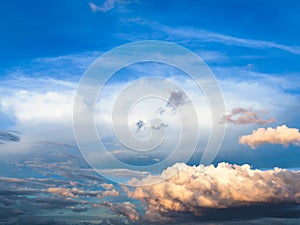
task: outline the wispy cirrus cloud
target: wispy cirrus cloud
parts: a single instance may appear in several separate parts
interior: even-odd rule
[[[133,3],[131,2],[136,2],[138,1],[122,0],[105,0],[101,6],[98,5],[93,2],[89,2],[89,5],[92,11],[95,12],[99,12],[97,11],[103,12],[107,12],[112,10],[117,7],[119,8],[123,8],[128,4]]]
[[[276,42],[261,40],[243,38],[219,33],[207,30],[188,27],[173,27],[165,25],[152,21],[147,20],[140,18],[135,18],[131,19],[123,20],[124,22],[135,23],[140,25],[150,27],[154,29],[152,30],[160,31],[160,34],[157,34],[161,37],[172,40],[190,40],[202,42],[214,42],[223,44],[228,45],[238,46],[259,49],[270,49],[272,48],[277,49],[297,55],[300,55],[300,46],[292,46],[281,44],[276,43]]]
[[[273,128],[270,127],[266,129],[264,128],[260,128],[256,130],[255,130],[249,135],[245,135],[240,138],[239,143],[249,145],[250,147],[254,149],[259,145],[266,143],[275,144],[280,144],[286,146],[290,144],[293,144],[299,146],[300,144],[300,134],[299,129],[295,128],[290,128],[285,125],[284,125]]]
[[[115,0],[105,0],[102,6],[99,6],[92,2],[89,3],[89,5],[93,12],[102,11],[100,12],[105,12],[109,11],[114,8],[117,1]]]

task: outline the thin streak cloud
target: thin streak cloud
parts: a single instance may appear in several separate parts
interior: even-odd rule
[[[300,55],[300,46],[292,46],[280,44],[271,41],[259,40],[243,38],[223,34],[203,29],[192,28],[188,27],[172,27],[155,22],[139,18],[130,19],[124,20],[124,22],[135,23],[141,25],[150,27],[155,30],[159,30],[168,36],[169,39],[173,40],[177,40],[180,38],[187,40],[191,40],[203,42],[214,42],[221,43],[226,45],[230,45],[260,49],[269,49],[273,48],[281,50],[296,55]]]

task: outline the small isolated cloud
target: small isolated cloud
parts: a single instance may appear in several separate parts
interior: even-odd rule
[[[131,180],[136,185],[141,185],[132,190],[127,190],[128,196],[140,200],[145,204],[146,216],[148,220],[160,220],[176,213],[192,213],[196,216],[204,216],[208,209],[209,210],[248,206],[253,206],[262,204],[295,203],[300,203],[300,172],[276,168],[272,170],[264,171],[251,169],[249,165],[245,165],[239,166],[226,163],[219,163],[217,167],[211,165],[206,167],[202,165],[198,166],[189,166],[183,163],[179,163],[166,169],[161,175],[155,176],[149,176],[141,180]],[[154,185],[144,185],[150,182],[168,177],[168,174],[176,174],[170,178]]]
[[[131,3],[132,2],[136,2],[138,1],[122,0],[105,0],[101,6],[98,5],[93,2],[89,2],[89,5],[92,11],[94,12],[98,12],[98,11],[102,12],[106,12],[110,11],[116,7],[120,9],[124,8],[126,5]]]
[[[139,214],[136,209],[136,205],[133,204],[129,202],[119,203],[111,203],[106,201],[106,202],[101,203],[101,205],[108,208],[114,212],[119,215],[122,215],[127,217],[132,220],[139,220]]]
[[[266,129],[264,128],[260,128],[256,130],[253,130],[252,134],[248,135],[245,135],[240,138],[239,143],[244,144],[248,144],[251,148],[255,149],[257,145],[260,145],[266,143],[276,144],[280,144],[286,146],[290,145],[288,144],[300,145],[300,134],[299,129],[293,128],[289,128],[285,125],[281,125],[283,126],[277,126],[276,128],[272,128],[270,127]]]
[[[166,106],[171,107],[175,107],[186,104],[188,102],[188,98],[186,94],[183,91],[179,90],[177,91],[172,91],[168,100],[168,102]]]
[[[93,12],[102,11],[100,12],[105,12],[109,11],[115,7],[115,5],[116,1],[114,0],[105,0],[102,6],[99,6],[92,2],[89,3],[89,5]]]
[[[140,119],[136,124],[137,128],[137,131],[139,131],[145,126],[145,122]]]
[[[224,123],[231,123],[240,125],[245,124],[255,123],[258,124],[265,124],[272,123],[276,120],[274,118],[264,119],[260,118],[260,117],[265,115],[266,113],[267,112],[262,110],[260,111],[254,111],[251,109],[237,108],[233,108],[235,109],[232,109],[231,113],[224,116],[223,117],[221,122]]]
[[[164,123],[160,123],[159,125],[153,125],[150,127],[154,130],[160,130],[160,129],[168,127],[168,125]]]
[[[86,212],[88,209],[84,207],[80,206],[82,207],[77,207],[71,206],[70,208],[73,212],[77,213]]]

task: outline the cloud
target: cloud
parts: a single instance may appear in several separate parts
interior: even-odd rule
[[[257,145],[260,145],[266,143],[276,144],[280,144],[286,146],[290,145],[288,144],[293,144],[299,146],[300,144],[300,134],[299,129],[293,128],[289,128],[285,125],[281,125],[283,126],[277,126],[276,128],[272,128],[270,127],[266,129],[264,128],[260,128],[256,130],[253,130],[252,134],[248,135],[245,135],[240,138],[239,143],[244,144],[248,144],[251,148],[255,149]]]
[[[122,203],[117,203],[103,202],[101,205],[108,208],[117,214],[125,216],[132,220],[139,220],[139,214],[136,209],[136,205],[132,204],[134,203],[126,202]]]
[[[74,212],[79,213],[88,211],[87,210],[87,208],[83,207],[72,207],[74,206],[70,207],[70,209]]]
[[[160,129],[168,127],[168,125],[164,123],[159,123],[161,124],[156,124],[151,126],[152,129],[155,130],[160,130]]]
[[[0,177],[0,221],[3,216],[7,216],[7,220],[20,219],[22,215],[15,215],[10,213],[10,209],[24,211],[25,216],[32,214],[38,216],[50,210],[55,214],[68,211],[66,216],[72,217],[72,213],[78,213],[93,210],[93,204],[116,199],[120,194],[114,185],[109,183],[102,177],[97,174],[94,170],[87,166],[84,160],[74,148],[63,146],[53,146],[47,150],[50,147],[45,144],[35,148],[39,150],[32,153],[23,155],[21,154],[16,157],[8,156],[9,161],[2,157],[0,164],[4,172],[10,167],[10,173],[17,177]]]
[[[251,109],[237,108],[233,108],[230,114],[228,114],[223,117],[221,122],[224,123],[231,123],[240,125],[243,124],[255,123],[260,124],[265,124],[272,123],[276,120],[274,118],[264,119],[258,118],[262,115],[266,113],[265,111],[254,111]]]
[[[0,129],[0,144],[3,144],[3,142],[17,142],[21,139],[20,138],[15,132],[11,131],[1,131]]]
[[[137,131],[139,131],[145,126],[145,122],[140,119],[136,124],[137,128]]]
[[[99,12],[97,11],[103,12],[107,12],[113,10],[115,8],[124,9],[126,5],[132,3],[132,2],[136,2],[138,1],[122,0],[105,0],[101,6],[97,5],[93,2],[89,2],[89,5],[92,11],[95,12]]]
[[[1,106],[4,112],[9,112],[15,116],[18,122],[38,124],[39,123],[50,123],[57,122],[64,123],[68,122],[71,123],[72,110],[73,104],[72,100],[73,100],[74,91],[46,91],[42,92],[19,90],[12,95],[1,98]]]
[[[60,187],[52,187],[48,189],[48,192],[51,193],[62,195],[62,196],[67,197],[75,198],[75,196],[69,189]]]
[[[113,189],[114,188],[113,184],[105,183],[101,184],[100,185],[100,186],[107,190]]]
[[[300,55],[300,46],[291,46],[280,44],[274,42],[261,40],[249,39],[232,36],[214,32],[207,30],[188,27],[172,27],[155,22],[140,18],[134,18],[132,19],[124,20],[124,22],[134,23],[153,28],[156,31],[160,30],[159,37],[162,38],[162,34],[167,35],[166,39],[177,40],[175,41],[181,40],[185,42],[187,40],[191,41],[206,42],[215,42],[227,45],[239,46],[252,48],[259,49],[269,49],[273,48],[288,52],[296,55]],[[130,37],[130,39],[136,39],[136,37]],[[147,37],[143,37],[144,40]],[[156,37],[152,37],[152,39]]]
[[[185,105],[188,101],[188,97],[187,96],[183,91],[179,90],[177,91],[172,91],[170,94],[170,98],[169,96],[168,102],[166,106],[169,107],[177,107],[181,105]]]
[[[14,129],[22,134],[20,141],[6,143],[3,147],[1,153],[9,154],[13,152],[29,152],[37,142],[46,141],[74,145],[74,138],[72,126],[73,96],[76,90],[76,82],[64,81],[56,79],[16,76],[0,85],[0,111],[15,118],[14,125],[3,129]],[[287,114],[286,111],[292,111],[293,107],[297,107],[299,99],[290,92],[289,85],[281,86],[284,82],[280,79],[273,83],[265,77],[261,77],[259,73],[253,74],[238,68],[223,69],[216,72],[232,78],[219,80],[223,90],[226,108],[230,109],[240,107],[246,109],[250,107],[269,109],[274,117],[278,118],[279,123],[283,123],[288,119],[293,120],[291,113]],[[179,137],[175,134],[179,127],[175,122],[180,119],[177,114],[172,114],[172,108],[166,106],[166,102],[150,102],[145,109],[141,103],[130,114],[130,127],[134,133],[137,128],[135,124],[140,118],[147,125],[149,120],[155,116],[163,119],[163,123],[168,125],[165,147],[160,151],[155,152],[154,158],[162,158],[168,154],[168,149],[172,150],[173,144]],[[111,124],[111,112],[116,98],[124,86],[128,85],[128,82],[123,81],[107,84],[103,90],[101,97],[102,104],[96,104],[95,119],[100,137],[105,138],[115,137]],[[201,96],[203,94],[193,82],[186,79],[175,71],[170,77],[180,88],[186,92],[195,106],[199,116],[199,123],[207,129],[211,129],[211,116],[210,109],[205,98]],[[168,99],[174,104],[185,104],[185,95],[176,89],[161,90]],[[72,60],[62,57],[56,58],[42,58],[37,60],[40,64],[50,63],[66,65],[62,62]],[[145,64],[143,75],[168,76],[165,70],[161,70],[158,65],[154,72]],[[230,142],[238,146],[237,140],[243,132],[250,132],[252,127],[245,131],[236,126],[235,136],[228,138]],[[142,132],[137,133],[138,137],[145,137],[151,129],[151,125]],[[248,80],[243,81],[236,79],[241,72]],[[185,122],[194,126],[195,124],[187,114]],[[111,144],[109,150],[119,149],[121,147]],[[18,68],[21,74],[27,73],[25,68]],[[75,61],[80,61],[78,54]],[[184,148],[189,148],[188,141]],[[232,145],[227,148],[232,150]],[[145,83],[146,88],[150,84]],[[182,109],[188,105],[182,105]],[[159,123],[156,127],[160,127]]]
[[[128,196],[142,201],[146,207],[146,217],[151,220],[155,220],[160,217],[172,212],[185,213],[192,213],[196,216],[200,216],[205,214],[206,209],[222,209],[235,207],[257,205],[261,204],[300,203],[300,172],[276,168],[272,170],[264,171],[256,169],[251,169],[249,165],[233,165],[226,163],[219,163],[216,168],[212,165],[206,167],[202,165],[198,166],[189,166],[183,163],[179,163],[166,169],[161,175],[155,176],[149,176],[142,180],[131,180],[136,185],[141,185],[132,190],[127,190]],[[177,174],[162,182],[152,185],[143,185],[153,181],[163,179],[177,171]]]
[[[116,0],[105,0],[102,6],[99,6],[95,4],[92,2],[89,3],[89,5],[93,12],[101,11],[102,12],[106,12],[112,10],[115,6]]]

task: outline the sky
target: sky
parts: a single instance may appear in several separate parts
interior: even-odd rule
[[[282,1],[231,0],[193,1],[122,0],[42,1],[33,0],[23,1],[0,1],[0,184],[0,224],[203,224],[207,225],[250,224],[299,224],[300,210],[300,148],[300,40],[300,3],[292,0]],[[135,60],[144,55],[153,60]],[[113,68],[117,68],[111,76],[104,75]]]

